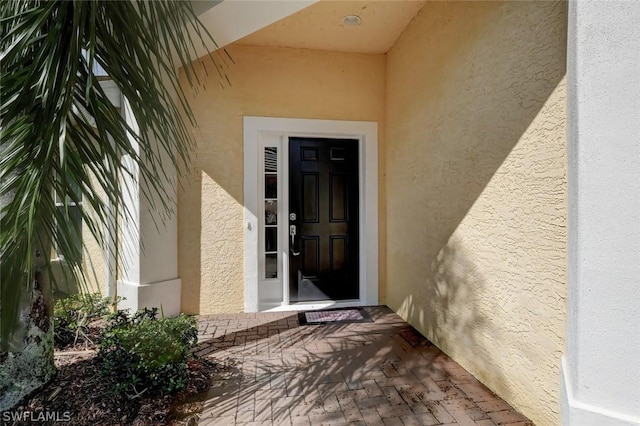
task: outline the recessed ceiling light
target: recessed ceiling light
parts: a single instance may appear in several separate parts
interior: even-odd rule
[[[360,17],[356,15],[348,15],[343,17],[342,22],[345,26],[356,26],[360,25],[361,21]]]

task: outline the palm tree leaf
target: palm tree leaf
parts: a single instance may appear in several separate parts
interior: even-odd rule
[[[72,210],[56,205],[56,198],[83,205],[80,213],[83,223],[98,242],[105,243],[104,225],[115,214],[109,206],[117,206],[124,221],[131,217],[123,198],[122,176],[136,177],[126,162],[136,165],[141,192],[159,213],[153,219],[160,222],[173,211],[167,201],[166,184],[172,178],[166,173],[167,161],[180,171],[187,165],[193,142],[188,126],[195,124],[188,100],[179,83],[177,68],[182,67],[189,82],[198,82],[191,62],[196,42],[204,43],[208,33],[194,15],[189,1],[34,1],[8,0],[0,3],[0,72],[1,76],[0,137],[0,254],[0,349],[6,350],[19,332],[19,316],[33,284],[32,278],[37,270],[50,267],[33,261],[33,252],[49,240],[69,264],[68,279],[86,279],[81,256],[77,256],[77,241],[82,232],[71,218]],[[97,64],[122,91],[136,123],[135,129],[110,101],[95,73]]]

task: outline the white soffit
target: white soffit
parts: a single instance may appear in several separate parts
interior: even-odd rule
[[[226,0],[221,2],[209,1],[193,1],[195,11],[203,10],[199,17],[219,47],[223,47],[233,42],[303,9],[317,1],[318,0]],[[215,50],[215,46],[197,46],[196,57],[200,57],[208,53],[206,49]]]

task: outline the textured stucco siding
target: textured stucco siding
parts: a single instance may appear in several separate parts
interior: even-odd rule
[[[105,293],[106,287],[106,270],[107,266],[105,260],[106,253],[104,249],[104,245],[94,237],[88,225],[83,222],[82,229],[82,236],[84,245],[83,256],[84,269],[86,276],[85,286],[87,291],[94,292]],[[95,176],[91,175],[93,186],[102,200],[106,202],[106,196],[99,184]],[[82,208],[87,210],[91,216],[96,222],[100,223],[99,217],[89,204],[85,203]],[[105,234],[104,237],[108,240],[106,223],[99,225]]]
[[[234,62],[225,70],[231,82],[231,87],[221,88],[218,73],[211,69],[199,76],[203,84],[192,92],[192,106],[199,126],[195,131],[197,144],[189,174],[182,179],[178,203],[179,275],[182,280],[182,311],[204,314],[244,310],[243,133],[243,116],[257,116],[349,120],[375,121],[380,123],[379,132],[383,133],[385,72],[385,56],[326,52],[295,49],[242,46],[237,45],[227,48]],[[380,230],[380,264],[384,266],[384,232]],[[379,193],[380,205],[384,204],[384,192]],[[379,150],[385,145],[380,137]]]
[[[566,4],[562,2],[427,2],[388,54],[386,120],[387,303],[479,379],[540,426],[560,424],[559,367],[564,344],[566,281],[566,199],[565,104]]]

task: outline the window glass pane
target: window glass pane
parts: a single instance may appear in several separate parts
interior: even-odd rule
[[[277,157],[277,147],[265,147],[264,152],[264,158],[265,186],[264,190],[265,206],[265,220],[264,224],[265,248],[265,279],[272,279],[278,277],[278,257],[277,253],[272,253],[277,251],[278,239],[277,215],[278,205],[277,201],[278,193],[278,181],[277,174],[278,170]]]
[[[265,172],[277,173],[277,147],[266,147],[264,152],[265,156]]]
[[[69,175],[67,175],[67,181],[72,193],[74,194],[74,197],[69,196],[67,197],[68,203],[72,203],[76,201],[72,198],[74,198],[79,201],[81,201],[82,194],[80,186],[75,179],[74,179]]]
[[[65,201],[63,201],[64,197],[58,191],[54,191],[54,197],[56,203],[65,204],[73,204],[77,202],[82,202],[82,193],[80,185],[73,177],[70,173],[66,173],[64,179],[64,183],[60,176],[56,174],[55,181],[56,179],[57,183],[68,189],[67,197]]]
[[[270,278],[277,278],[278,274],[277,273],[277,254],[267,254],[265,260],[265,278],[269,279]]]
[[[277,251],[277,227],[269,227],[265,229],[265,252],[272,252]]]
[[[265,225],[277,225],[277,212],[278,206],[276,200],[265,200]]]
[[[273,199],[277,198],[277,174],[265,174],[265,198],[269,199]]]
[[[56,250],[59,257],[64,257],[65,254],[68,260],[74,260],[80,262],[82,258],[82,220],[81,211],[79,206],[57,206],[58,209],[62,217],[64,217],[64,222],[61,223],[57,223],[58,240],[59,242],[61,237],[60,230],[63,226],[67,233],[71,236],[71,240],[68,242],[70,253],[61,253],[60,252],[59,248]]]

